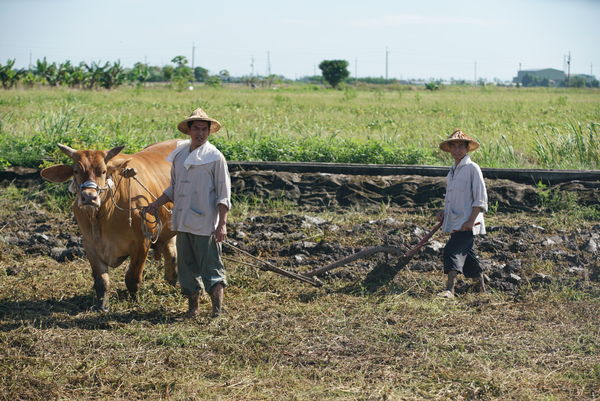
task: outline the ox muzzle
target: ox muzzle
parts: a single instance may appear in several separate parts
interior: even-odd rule
[[[92,180],[88,180],[83,183],[79,185],[79,205],[84,207],[89,206],[97,208],[101,206],[101,199],[100,197],[103,192],[114,187],[113,180],[107,177],[106,183],[107,183],[106,187],[100,187],[96,182]],[[73,181],[73,187],[76,185]],[[70,187],[71,190],[75,188]]]

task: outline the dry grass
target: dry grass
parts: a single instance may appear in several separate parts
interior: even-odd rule
[[[125,294],[122,268],[112,270],[114,290],[111,313],[103,314],[90,311],[93,301],[89,268],[84,260],[60,264],[46,257],[27,257],[5,244],[0,269],[0,400],[313,400],[600,400],[600,327],[597,322],[600,300],[589,292],[558,285],[544,289],[523,288],[517,293],[464,294],[455,300],[437,299],[434,295],[443,285],[444,276],[438,272],[420,273],[403,270],[392,283],[374,293],[361,292],[358,280],[330,278],[325,289],[317,289],[242,265],[228,263],[230,286],[226,293],[227,314],[215,320],[208,318],[209,304],[205,298],[202,315],[193,321],[181,318],[186,305],[180,293],[162,280],[162,273],[154,262],[149,263],[139,303],[130,301]],[[358,222],[385,216],[422,224],[430,218],[425,214],[382,208],[368,211],[331,211],[324,215],[344,231]],[[370,241],[367,234],[350,239],[328,231],[322,234],[326,239],[358,244]],[[492,215],[492,224],[528,221],[529,216]],[[294,214],[289,204],[285,209],[269,207],[254,213]],[[9,275],[6,266],[18,265],[18,274]],[[233,215],[234,222],[247,217],[247,211]]]

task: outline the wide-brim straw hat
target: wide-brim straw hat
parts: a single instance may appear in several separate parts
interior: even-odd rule
[[[199,108],[192,112],[190,116],[179,123],[177,127],[179,131],[185,134],[189,135],[189,129],[188,122],[195,121],[206,121],[210,122],[210,134],[215,133],[220,130],[221,126],[220,122],[215,119],[209,117],[205,111]]]
[[[479,143],[470,137],[460,130],[455,130],[447,139],[440,143],[439,147],[442,151],[450,152],[450,145],[452,142],[456,142],[460,141],[468,143],[467,151],[470,152],[475,150],[479,148]]]

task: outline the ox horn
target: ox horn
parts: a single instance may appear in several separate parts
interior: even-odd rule
[[[105,163],[106,163],[123,150],[125,146],[118,146],[108,151],[104,159]]]
[[[73,156],[77,151],[68,146],[58,143],[57,145],[62,152],[68,156],[72,158],[73,158]]]

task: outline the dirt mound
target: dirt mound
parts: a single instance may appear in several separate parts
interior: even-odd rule
[[[232,173],[232,191],[239,196],[255,196],[271,199],[283,199],[302,205],[325,206],[344,206],[388,203],[407,208],[438,205],[442,203],[445,191],[445,177],[403,176],[373,176],[312,173],[299,173],[264,171],[239,171]],[[500,179],[486,180],[490,205],[494,205],[500,212],[523,211],[536,211],[544,201],[540,189],[533,186]],[[568,191],[576,194],[578,202],[586,205],[600,203],[600,182],[583,182],[575,181],[554,186],[543,190],[547,193],[554,191]]]

